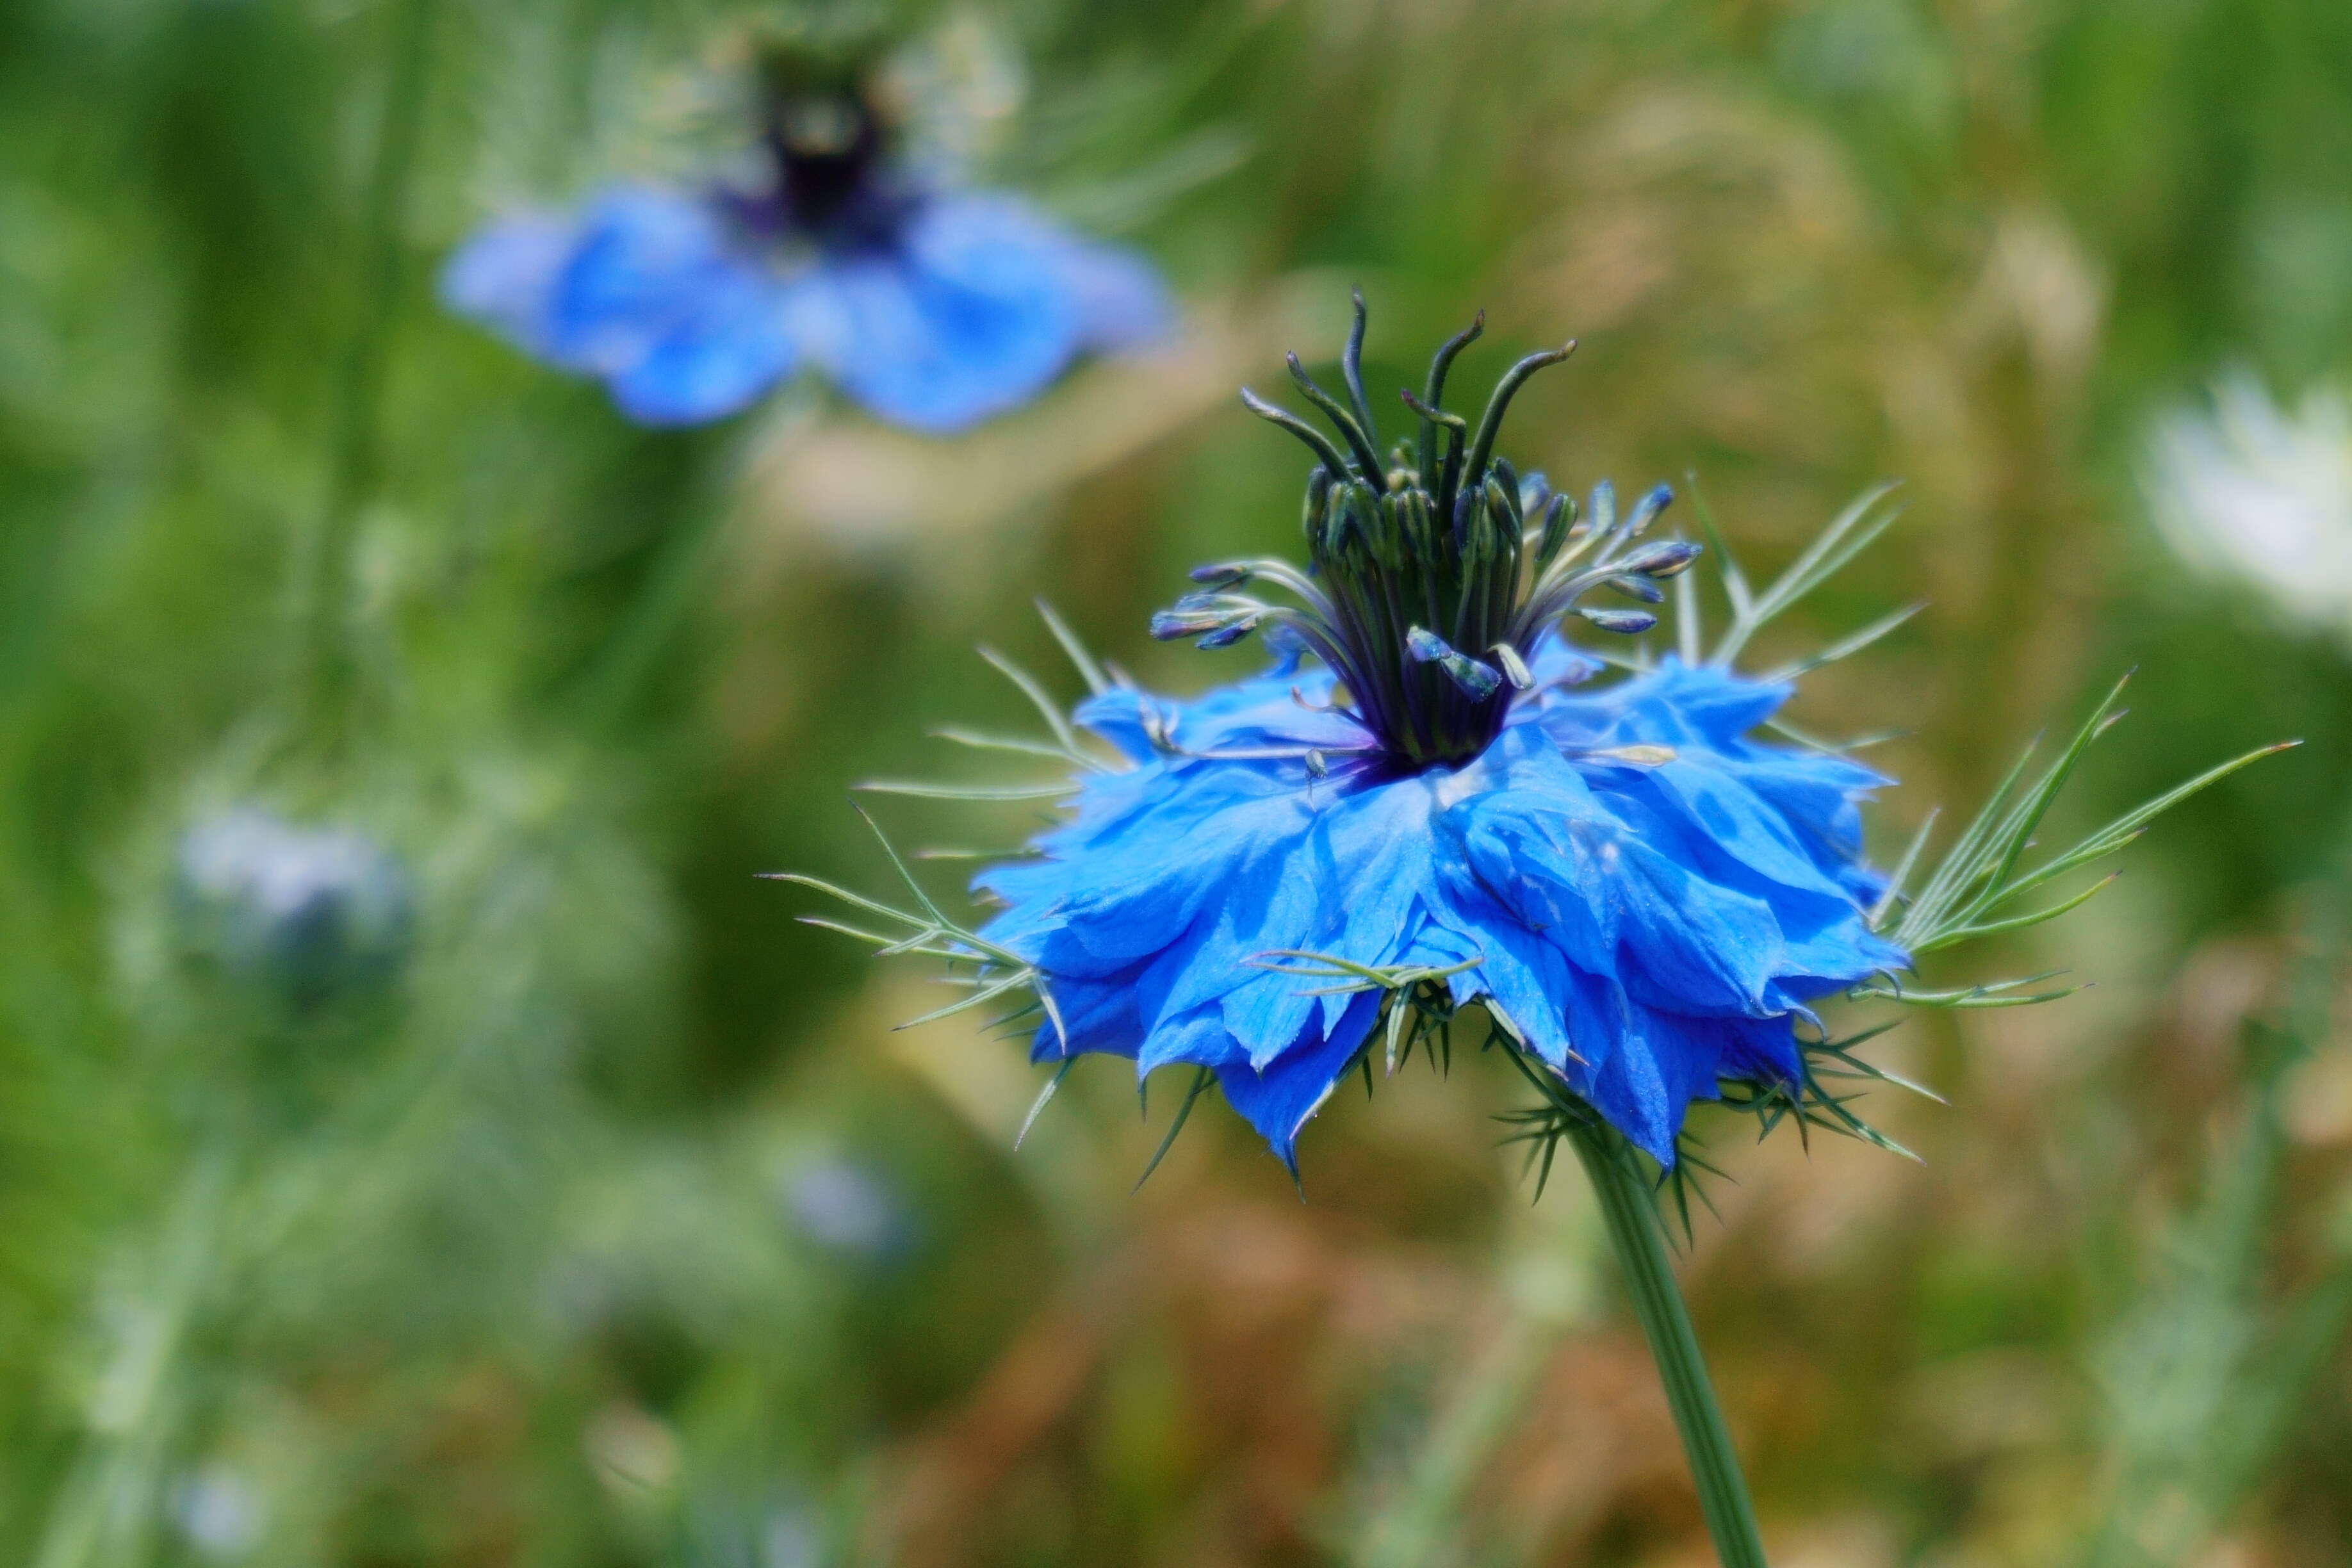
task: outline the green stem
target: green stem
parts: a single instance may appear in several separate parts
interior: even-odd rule
[[[188,1338],[220,1266],[221,1240],[227,1215],[235,1153],[233,1135],[220,1131],[206,1141],[196,1155],[167,1221],[150,1269],[140,1280],[142,1293],[105,1366],[86,1414],[89,1431],[57,1496],[34,1562],[35,1568],[79,1568],[142,1559],[161,1502],[189,1399]]]
[[[1694,1477],[1706,1524],[1724,1568],[1766,1568],[1766,1559],[1733,1444],[1716,1401],[1696,1336],[1678,1288],[1646,1176],[1630,1145],[1613,1130],[1596,1121],[1571,1132],[1576,1151],[1596,1192],[1611,1239],[1660,1373]]]
[[[1538,1384],[1544,1359],[1560,1335],[1560,1320],[1523,1311],[1516,1315],[1481,1357],[1451,1405],[1435,1421],[1398,1495],[1368,1521],[1351,1561],[1360,1568],[1414,1568],[1448,1560],[1448,1547],[1460,1534],[1463,1505],[1488,1458],[1508,1437],[1511,1427]]]
[[[357,306],[341,374],[332,434],[327,490],[299,578],[296,700],[315,721],[334,717],[349,687],[352,653],[347,638],[352,539],[360,513],[377,487],[383,462],[380,409],[401,275],[402,229],[423,120],[436,0],[408,0],[394,21],[392,63],[361,225]]]
[[[740,462],[740,453],[732,449],[702,455],[700,469],[691,479],[639,592],[580,679],[578,718],[591,734],[610,735],[625,726],[646,682],[702,600],[702,591],[719,557]]]

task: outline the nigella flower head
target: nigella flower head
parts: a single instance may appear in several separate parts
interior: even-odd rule
[[[1444,1009],[1474,1004],[1636,1143],[1670,1164],[1686,1106],[1727,1078],[1794,1082],[1801,1072],[1795,1031],[1811,1000],[1908,962],[1865,918],[1882,883],[1863,866],[1858,800],[1882,780],[1845,759],[1759,742],[1754,732],[1789,697],[1789,687],[1672,659],[1633,679],[1596,686],[1601,663],[1568,640],[1563,623],[1623,635],[1653,625],[1649,610],[1592,601],[1598,590],[1649,603],[1700,553],[1693,542],[1649,537],[1671,494],[1660,486],[1620,517],[1604,484],[1587,513],[1495,454],[1496,435],[1517,387],[1567,350],[1528,357],[1506,374],[1475,426],[1443,409],[1448,366],[1476,327],[1440,350],[1423,394],[1402,397],[1418,430],[1383,458],[1359,372],[1361,306],[1339,399],[1291,366],[1302,392],[1329,417],[1334,437],[1250,396],[1251,407],[1301,437],[1317,457],[1304,508],[1309,566],[1251,560],[1201,568],[1202,589],[1154,619],[1154,635],[1221,646],[1262,627],[1281,644],[1275,669],[1191,702],[1109,689],[1076,714],[1135,765],[1084,782],[1072,822],[1035,840],[1036,859],[988,869],[977,885],[1006,906],[980,934],[1036,967],[1058,1005],[1035,1039],[1041,1056],[1095,1051],[1203,1068],[1286,1161],[1302,1126],[1363,1052],[1383,1007],[1382,988],[1316,986],[1301,974],[1421,974],[1442,983]]]
[[[603,378],[624,414],[650,426],[705,423],[740,410],[806,363],[879,417],[924,432],[951,432],[1032,400],[1081,355],[1139,347],[1165,332],[1171,312],[1156,274],[1135,254],[1076,237],[1014,195],[953,189],[901,154],[894,113],[861,67],[779,47],[763,57],[759,91],[761,175],[747,184],[716,180],[697,188],[617,184],[575,212],[525,211],[489,223],[450,258],[440,280],[444,301],[554,366]]]
[[[1894,521],[1881,486],[1845,509],[1775,581],[1752,587],[1727,557],[1716,561],[1731,618],[1710,650],[1701,642],[1693,542],[1654,535],[1673,496],[1661,485],[1622,512],[1604,482],[1585,510],[1496,453],[1502,419],[1521,384],[1574,346],[1526,357],[1505,373],[1475,425],[1444,406],[1449,370],[1478,324],[1442,346],[1421,392],[1401,394],[1412,433],[1384,451],[1360,368],[1365,318],[1360,298],[1336,395],[1290,359],[1292,377],[1330,432],[1244,392],[1247,405],[1303,440],[1314,457],[1303,508],[1308,564],[1260,558],[1207,565],[1152,632],[1216,648],[1263,632],[1276,658],[1263,674],[1182,700],[1110,679],[1049,612],[1050,624],[1094,693],[1066,717],[1034,679],[994,658],[1045,718],[1050,743],[943,731],[949,740],[1067,760],[1074,779],[1038,785],[869,784],[874,791],[978,800],[1066,799],[1070,816],[974,881],[996,912],[975,930],[949,917],[891,852],[918,904],[909,910],[794,875],[900,931],[815,920],[892,952],[925,952],[962,969],[968,994],[932,1017],[1034,992],[1033,1058],[1059,1066],[1038,1104],[1087,1054],[1194,1069],[1168,1139],[1213,1085],[1293,1169],[1301,1128],[1349,1071],[1411,1057],[1450,1061],[1455,1023],[1467,1011],[1545,1098],[1520,1119],[1547,1171],[1559,1142],[1645,1151],[1684,1198],[1696,1157],[1683,1122],[1696,1100],[1899,1148],[1859,1118],[1830,1079],[1898,1080],[1854,1053],[1888,1024],[1834,1038],[1815,1010],[1833,996],[1939,1007],[2006,1006],[2054,999],[2043,975],[1937,992],[1908,984],[1913,956],[2036,925],[2081,904],[2104,882],[2034,909],[2025,896],[2119,850],[2166,808],[2276,747],[2224,763],[2032,866],[2025,857],[2053,798],[2092,741],[2119,716],[2120,682],[2044,772],[2029,779],[2030,750],[1937,866],[1910,885],[1934,816],[1889,877],[1865,864],[1860,806],[1885,781],[1836,747],[1801,739],[1776,718],[1800,672],[1863,649],[1919,607],[1897,611],[1788,669],[1750,677],[1734,665],[1756,631],[1853,559]],[[1672,584],[1678,601],[1675,652],[1601,658],[1570,634],[1640,635]]]
[[[308,1008],[390,973],[409,950],[413,923],[413,894],[402,863],[377,842],[352,829],[300,826],[266,811],[243,806],[201,820],[184,834],[176,848],[174,897],[184,944],[235,976],[264,985],[298,1008]]]
[[[1477,325],[1439,350],[1421,395],[1402,393],[1412,434],[1385,452],[1360,369],[1366,313],[1360,297],[1336,396],[1291,359],[1291,375],[1332,434],[1244,392],[1244,402],[1309,447],[1306,569],[1271,559],[1211,564],[1152,631],[1219,647],[1264,631],[1274,667],[1190,701],[1157,697],[1109,678],[1048,611],[1047,620],[1095,695],[1066,717],[1033,679],[993,657],[1045,719],[1050,742],[942,731],[963,743],[1065,759],[1079,772],[1068,786],[874,784],[884,791],[965,799],[1069,798],[1071,816],[974,883],[998,911],[975,931],[949,917],[891,849],[917,907],[908,910],[795,875],[897,931],[804,916],[889,952],[944,958],[967,993],[934,1018],[1031,991],[1034,1059],[1058,1064],[1030,1120],[1084,1055],[1192,1068],[1192,1082],[1159,1147],[1164,1154],[1201,1095],[1214,1086],[1296,1173],[1299,1131],[1349,1073],[1412,1055],[1450,1064],[1454,1024],[1466,1010],[1542,1100],[1513,1116],[1544,1180],[1563,1143],[1587,1172],[1662,1373],[1722,1562],[1765,1561],[1731,1443],[1678,1299],[1654,1208],[1653,1171],[1688,1229],[1693,1170],[1712,1170],[1683,1126],[1693,1102],[1713,1099],[1771,1129],[1818,1127],[1900,1150],[1849,1107],[1861,1079],[1902,1083],[1856,1053],[1889,1023],[1835,1038],[1814,1010],[1831,997],[1945,1007],[2007,1006],[2054,999],[2037,976],[1934,993],[1907,984],[1914,956],[2045,922],[2093,897],[2104,882],[2029,909],[2026,895],[2120,849],[2162,810],[2277,747],[2223,763],[2030,866],[2026,855],[2059,788],[2117,711],[2121,682],[2037,779],[2022,758],[1915,890],[1907,889],[1934,815],[1887,878],[1864,865],[1859,805],[1883,781],[1832,746],[1803,742],[1775,721],[1794,674],[1858,650],[1908,617],[1903,610],[1778,674],[1742,676],[1733,663],[1757,629],[1843,565],[1892,522],[1874,490],[1846,510],[1774,582],[1756,589],[1718,553],[1729,629],[1703,650],[1691,541],[1648,537],[1672,497],[1660,486],[1621,517],[1605,483],[1586,513],[1495,453],[1502,419],[1519,386],[1570,349],[1528,356],[1504,374],[1475,425],[1444,409],[1447,373]],[[1679,602],[1676,652],[1654,661],[1636,648],[1615,682],[1569,632],[1641,634],[1653,614],[1593,595],[1663,604],[1669,580]]]

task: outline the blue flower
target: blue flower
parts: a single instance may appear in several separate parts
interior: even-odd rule
[[[794,1227],[818,1245],[847,1260],[880,1265],[899,1260],[914,1247],[915,1218],[887,1175],[847,1159],[835,1156],[819,1159],[792,1172],[781,1185],[780,1195]]]
[[[1339,442],[1253,400],[1317,449],[1307,513],[1312,572],[1263,560],[1206,568],[1154,631],[1217,646],[1260,627],[1280,630],[1286,658],[1270,672],[1184,702],[1112,687],[1075,715],[1133,765],[1083,779],[1071,820],[1034,840],[1034,858],[985,870],[975,885],[1003,906],[978,938],[1033,966],[1054,1006],[1034,1046],[1040,1060],[1089,1051],[1203,1068],[1286,1163],[1304,1123],[1365,1053],[1390,1006],[1482,1005],[1509,1038],[1644,1151],[1671,1166],[1686,1108],[1729,1080],[1791,1086],[1803,1075],[1796,1031],[1812,1002],[1909,962],[1866,918],[1883,883],[1863,863],[1859,803],[1884,780],[1847,759],[1755,740],[1790,689],[1672,659],[1612,684],[1558,629],[1569,616],[1607,631],[1648,626],[1648,612],[1580,605],[1597,587],[1648,601],[1698,552],[1693,544],[1641,538],[1671,498],[1661,487],[1621,519],[1604,485],[1588,516],[1491,454],[1493,432],[1518,382],[1558,354],[1523,361],[1505,381],[1476,433],[1441,408],[1445,365],[1475,330],[1442,351],[1419,410],[1423,439],[1400,445],[1384,472],[1359,374],[1360,300],[1344,404],[1293,371],[1340,434]],[[1254,581],[1280,588],[1295,604],[1268,603],[1237,591]],[[1301,977],[1300,969],[1367,980],[1345,988]]]
[[[452,255],[440,279],[443,301],[552,365],[604,379],[625,415],[646,425],[709,422],[742,408],[806,363],[877,416],[922,432],[950,433],[1034,399],[1082,354],[1139,347],[1166,331],[1171,310],[1156,274],[1133,253],[1077,238],[1016,197],[936,189],[890,158],[883,117],[855,85],[772,85],[763,142],[772,171],[768,187],[751,195],[719,184],[687,191],[636,184],[613,186],[575,213],[526,211],[492,221]]]

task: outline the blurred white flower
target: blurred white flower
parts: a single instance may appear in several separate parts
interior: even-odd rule
[[[2156,421],[2141,480],[2155,520],[2173,547],[2198,570],[2250,584],[2270,599],[2289,619],[2352,640],[2352,405],[2336,388],[2314,388],[2293,411],[2280,407],[2252,374],[2239,370],[2214,387],[2211,410],[2178,408]]]

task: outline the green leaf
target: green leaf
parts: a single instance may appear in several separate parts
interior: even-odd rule
[[[1890,481],[1870,488],[1843,510],[1784,572],[1760,594],[1748,600],[1743,583],[1738,592],[1731,591],[1737,578],[1727,569],[1725,582],[1735,609],[1732,623],[1713,655],[1712,663],[1727,668],[1754,634],[1836,573],[1879,537],[1901,514],[1898,509],[1877,514],[1878,503],[1895,488]],[[1728,554],[1703,506],[1699,515],[1724,565],[1728,568]]]
[[[1201,1067],[1164,1135],[1131,1191],[1139,1191],[1155,1172],[1171,1148],[1186,1122],[1194,1103],[1214,1082],[1214,1072],[1207,1067]]]
[[[1035,606],[1052,634],[1092,694],[1098,696],[1111,689],[1112,683],[1073,630],[1046,601],[1041,598],[1034,601]]]
[[[2052,763],[2021,795],[2016,792],[2037,747],[2030,743],[1894,929],[1890,939],[1915,956],[2041,924],[2079,907],[2113,880],[2112,876],[2042,910],[2000,914],[2023,895],[2065,874],[2123,849],[2161,813],[2252,763],[2299,742],[2288,742],[2263,747],[2212,767],[2121,816],[2030,870],[2019,868],[2053,805],[2095,741],[2123,716],[2119,703],[2129,674],[2112,687]],[[1871,918],[1882,923],[1924,840],[1925,827]],[[2012,1005],[2023,1000],[2012,997],[1995,1002],[1979,998],[1922,1005]],[[1919,993],[1902,998],[1917,1003]]]

